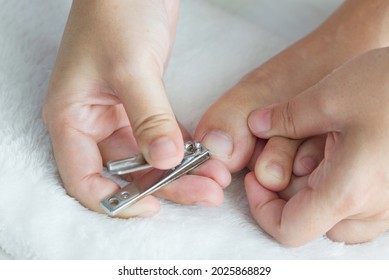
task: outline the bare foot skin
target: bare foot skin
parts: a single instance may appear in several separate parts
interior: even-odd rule
[[[290,192],[288,200],[282,199],[275,193],[262,186],[251,172],[246,178],[246,185],[252,214],[262,228],[281,242],[293,246],[302,245],[324,234],[333,240],[350,243],[358,243],[371,240],[389,229],[389,161],[388,157],[389,149],[389,115],[387,109],[389,105],[389,47],[369,51],[349,61],[334,71],[314,86],[287,102],[270,106],[262,110],[253,112],[249,118],[249,124],[252,131],[257,137],[268,138],[274,136],[282,136],[298,139],[318,135],[327,134],[324,156],[319,165],[309,176],[308,180]]]
[[[308,176],[319,164],[323,157],[325,137],[321,136],[294,140],[279,136],[274,136],[267,141],[254,136],[250,130],[247,121],[251,112],[271,104],[287,101],[315,84],[349,59],[371,49],[385,46],[387,42],[387,35],[382,25],[388,24],[387,7],[387,1],[365,1],[361,0],[353,1],[349,0],[344,3],[333,15],[318,28],[310,34],[244,77],[240,82],[209,108],[199,123],[195,135],[195,139],[200,139],[207,148],[234,173],[248,165],[253,167],[256,181],[270,191],[278,192],[286,198],[290,196],[291,189],[303,185],[308,180],[303,176]],[[247,193],[252,209],[256,209],[252,198],[258,194],[253,188],[248,188]],[[287,190],[288,185],[292,188]]]

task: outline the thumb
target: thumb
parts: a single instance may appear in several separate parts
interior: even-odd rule
[[[253,111],[248,118],[248,125],[252,133],[257,137],[266,139],[275,136],[282,136],[295,139],[299,139],[311,136],[323,134],[333,130],[334,119],[330,116],[337,116],[334,113],[335,107],[331,103],[332,98],[326,95],[324,91],[318,90],[318,86],[315,86],[292,99],[286,102],[272,105],[260,110]]]
[[[160,75],[152,73],[140,74],[136,77],[127,74],[126,79],[122,79],[116,84],[117,93],[123,104],[130,121],[134,136],[146,160],[154,167],[160,169],[168,169],[178,165],[184,156],[183,141],[183,137],[166,95],[164,85]]]

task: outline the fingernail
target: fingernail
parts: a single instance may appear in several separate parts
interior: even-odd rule
[[[284,171],[281,165],[280,165],[276,163],[269,163],[265,168],[267,176],[271,177],[270,179],[276,180],[274,183],[282,182],[284,178]]]
[[[300,159],[300,161],[301,165],[307,170],[305,171],[311,172],[318,166],[318,162],[313,158],[310,156],[306,156]]]
[[[250,128],[253,133],[265,132],[269,130],[271,127],[271,109],[266,109],[264,110],[256,111],[251,114],[249,118],[248,123]]]
[[[229,158],[232,156],[233,148],[233,143],[231,137],[227,134],[224,133],[220,131],[210,131],[205,134],[201,141],[206,148],[210,150],[211,154],[222,158]]]
[[[166,160],[171,158],[176,157],[178,151],[176,146],[172,140],[167,137],[161,137],[154,141],[153,141],[149,147],[149,152],[151,160],[156,161],[162,160]]]

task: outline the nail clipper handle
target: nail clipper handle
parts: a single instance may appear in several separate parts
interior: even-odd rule
[[[164,186],[186,174],[206,161],[210,158],[210,154],[208,150],[202,146],[198,146],[198,150],[191,156],[186,156],[183,160],[179,165],[172,169],[167,173],[158,181],[145,189],[140,190],[135,183],[131,183],[127,185],[119,191],[103,200],[100,204],[101,206],[109,215],[114,216],[124,209],[132,205],[144,197],[151,194],[155,192]]]

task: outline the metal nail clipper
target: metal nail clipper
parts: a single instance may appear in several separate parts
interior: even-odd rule
[[[136,202],[148,195],[150,195],[164,186],[186,174],[206,161],[210,158],[210,154],[208,150],[197,141],[189,141],[184,144],[184,157],[181,163],[175,167],[167,171],[162,178],[158,181],[145,188],[140,189],[136,184],[130,183],[117,192],[101,201],[100,205],[109,215],[114,216],[124,209],[132,205]],[[152,167],[147,163],[142,155],[138,155],[136,156],[121,160],[109,162],[106,167],[111,174],[120,175],[126,174],[150,168]]]

